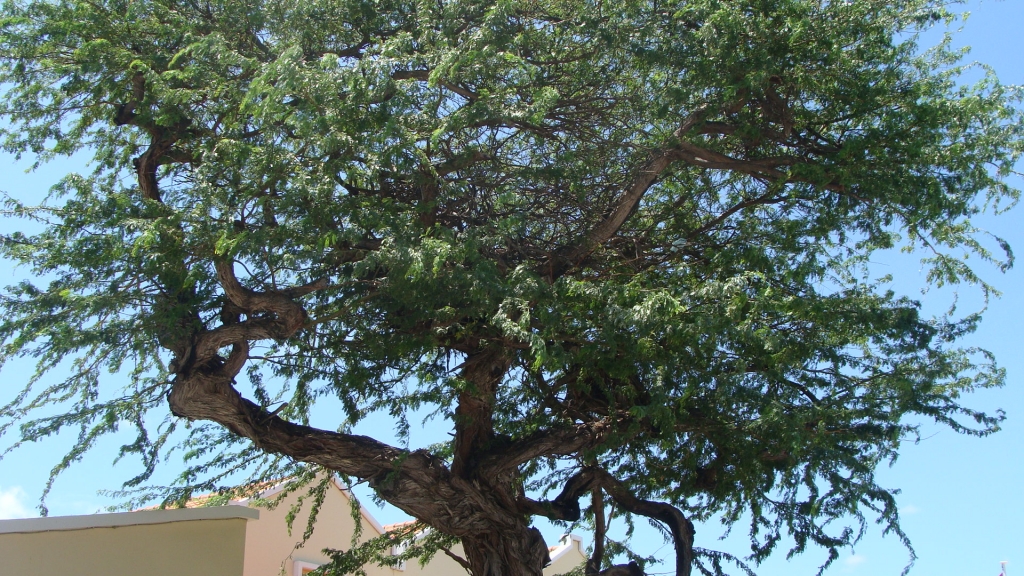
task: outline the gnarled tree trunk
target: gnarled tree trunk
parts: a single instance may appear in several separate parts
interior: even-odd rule
[[[524,521],[522,528],[515,533],[499,533],[495,532],[462,538],[463,547],[473,576],[542,576],[542,570],[550,561],[547,545],[537,528],[526,527]]]

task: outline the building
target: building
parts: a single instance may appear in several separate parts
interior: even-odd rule
[[[254,502],[249,499],[235,500],[217,507],[213,498],[196,498],[183,509],[138,511],[123,513],[0,521],[0,576],[28,574],[73,574],[85,576],[123,576],[142,574],[149,576],[302,576],[328,561],[324,548],[348,549],[355,528],[349,491],[337,480],[331,482],[317,517],[316,528],[308,541],[301,545],[308,505],[298,514],[290,531],[285,518],[300,496],[289,493],[274,509],[250,507]],[[412,561],[397,569],[366,565],[367,576],[436,576],[465,574],[465,570],[447,555],[437,554],[426,567]],[[545,576],[567,573],[587,560],[578,535],[566,536],[549,551],[552,562],[544,571]],[[410,523],[382,526],[365,508],[359,508],[363,542]],[[262,500],[272,499],[283,491],[283,485],[270,487],[257,496]],[[461,548],[452,549],[453,554],[461,555]]]
[[[247,526],[259,517],[258,510],[237,506],[145,511],[109,514],[4,520],[0,520],[0,576],[44,575],[107,576],[209,576],[243,576]]]

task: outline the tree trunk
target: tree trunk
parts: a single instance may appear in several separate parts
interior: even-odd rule
[[[527,527],[524,522],[521,529],[515,532],[489,533],[462,539],[464,551],[473,576],[542,576],[543,569],[550,561],[547,545],[537,528]]]
[[[524,514],[518,509],[517,502],[522,489],[512,471],[495,474],[482,471],[479,467],[481,457],[487,454],[494,437],[493,412],[497,388],[510,365],[510,358],[506,351],[498,347],[490,347],[468,354],[461,375],[468,387],[460,393],[455,414],[455,434],[452,473],[477,487],[502,514],[492,517],[489,528],[461,536],[470,571],[475,576],[542,576],[542,569],[550,561],[546,544],[538,530],[527,525]]]
[[[511,360],[505,350],[495,346],[468,355],[463,367],[461,376],[468,384],[467,388],[459,393],[455,415],[455,433],[452,469],[453,473],[467,479],[473,477],[478,463],[477,459],[486,452],[494,437],[493,412],[497,389],[502,379],[509,368]]]

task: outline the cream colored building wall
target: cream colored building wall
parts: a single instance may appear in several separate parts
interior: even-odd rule
[[[554,576],[567,573],[586,562],[587,557],[582,547],[581,540],[575,536],[568,537],[568,550],[561,550],[552,553],[552,563],[544,569],[544,576]]]
[[[301,569],[296,566],[297,562],[318,565],[325,563],[330,559],[321,551],[326,548],[337,549],[349,549],[355,525],[351,512],[348,497],[339,487],[331,486],[318,513],[312,536],[302,547],[298,547],[306,527],[310,510],[308,500],[296,515],[290,535],[286,520],[287,514],[298,498],[298,494],[291,494],[273,509],[259,508],[260,518],[249,525],[245,546],[245,567],[244,576],[293,576],[298,572],[301,576]],[[362,542],[380,535],[379,531],[368,518],[362,516]],[[391,576],[397,573],[391,569],[374,566],[366,566],[367,576]]]
[[[442,552],[438,552],[426,566],[420,566],[417,560],[412,560],[407,562],[406,569],[402,572],[395,572],[395,574],[402,574],[406,576],[463,576],[468,573],[464,568],[448,556]],[[451,551],[460,557],[464,557],[464,553],[461,544],[456,544]]]
[[[0,533],[0,576],[52,575],[101,576],[242,576],[246,526],[245,518],[183,521],[160,524],[135,525],[19,533]]]

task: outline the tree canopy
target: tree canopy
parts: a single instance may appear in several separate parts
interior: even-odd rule
[[[1017,199],[1007,180],[1024,146],[1018,91],[987,75],[974,86],[962,83],[960,55],[944,45],[922,51],[916,33],[950,18],[943,0],[244,0],[6,0],[0,22],[0,106],[5,150],[46,160],[75,152],[90,154],[92,173],[67,175],[45,198],[7,197],[6,213],[36,221],[32,232],[4,231],[0,253],[28,269],[34,279],[6,288],[0,301],[0,359],[35,358],[37,375],[0,408],[0,433],[17,431],[16,446],[70,427],[80,429],[79,441],[54,472],[77,460],[104,434],[128,427],[138,431],[121,455],[140,458],[142,471],[124,485],[142,500],[156,464],[185,467],[175,485],[160,493],[168,502],[223,483],[241,469],[259,480],[315,468],[369,483],[377,495],[432,528],[434,550],[462,542],[465,566],[475,576],[540,575],[548,551],[533,518],[582,523],[596,534],[587,574],[638,574],[646,561],[604,536],[612,518],[646,517],[661,525],[676,551],[675,574],[721,572],[729,551],[709,551],[694,534],[692,521],[750,522],[751,562],[758,563],[791,537],[793,554],[820,545],[832,560],[875,519],[902,539],[893,490],[877,485],[873,474],[928,419],[968,434],[989,434],[1003,418],[960,404],[961,393],[1003,382],[994,358],[958,343],[978,323],[979,315],[925,317],[918,302],[893,292],[869,268],[871,254],[896,247],[925,248],[931,284],[974,283],[990,291],[963,256],[1005,268],[1013,261],[1007,246],[986,241],[970,218]],[[451,441],[416,451],[350,432],[367,414],[387,412],[404,431],[411,412],[425,410],[451,429]],[[323,401],[340,402],[334,430],[311,428],[309,414]],[[338,570],[380,557],[339,552]]]

